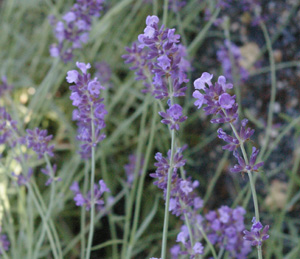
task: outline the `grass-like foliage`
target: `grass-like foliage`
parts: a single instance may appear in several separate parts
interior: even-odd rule
[[[109,258],[116,259],[145,258],[152,259],[259,258],[298,259],[300,255],[300,168],[300,90],[298,81],[300,76],[300,1],[222,0],[111,0],[2,0],[0,6],[0,258],[55,258]]]

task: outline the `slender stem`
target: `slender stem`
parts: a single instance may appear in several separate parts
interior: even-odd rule
[[[79,258],[83,259],[85,254],[86,238],[85,234],[86,222],[86,207],[85,205],[81,207],[81,219],[80,223],[81,227],[81,257]],[[86,160],[85,164],[84,173],[83,193],[87,193],[88,189],[88,163]]]
[[[54,241],[53,236],[51,232],[45,216],[43,211],[32,189],[30,184],[27,185],[29,192],[29,193],[33,199],[33,200],[42,219],[47,232],[50,244],[54,258],[60,258],[57,253],[56,247]]]
[[[252,174],[250,170],[247,170],[247,173],[249,178],[250,184],[253,200],[255,212],[255,216],[257,221],[260,221],[259,210],[258,202],[257,197],[255,186],[255,185]],[[249,163],[248,160],[248,158],[245,150],[243,141],[240,138],[235,127],[231,122],[230,125],[234,133],[240,144],[241,152],[242,150],[243,157],[247,165]],[[258,254],[258,258],[261,259],[262,257],[262,253],[261,246],[257,246]],[[226,111],[224,110],[223,111],[226,115]]]
[[[168,172],[168,179],[167,186],[166,201],[164,219],[163,236],[162,245],[161,258],[164,259],[166,258],[167,240],[168,231],[169,215],[169,207],[171,188],[171,183],[173,168],[173,162],[175,147],[175,130],[172,130],[171,137],[171,151],[170,166]]]
[[[128,237],[130,230],[130,222],[132,214],[132,208],[134,200],[134,195],[135,195],[138,178],[138,173],[140,169],[141,155],[144,143],[145,128],[146,122],[146,116],[148,111],[147,108],[149,104],[150,96],[147,96],[146,100],[144,104],[144,108],[140,125],[139,138],[137,150],[137,160],[134,172],[134,179],[130,193],[129,198],[126,203],[126,209],[125,228],[123,238],[124,242],[122,247],[121,258],[125,258],[126,253],[128,248]]]
[[[55,194],[56,185],[56,181],[55,180],[51,183],[50,198],[50,199],[47,212],[46,215],[46,221],[48,222],[49,219],[51,215],[51,211],[52,211]],[[38,242],[35,250],[33,258],[38,258],[38,252],[41,246],[45,236],[46,230],[45,226],[43,225],[42,231]],[[44,154],[44,157],[47,164],[47,166],[51,172],[52,177],[54,177],[54,172],[51,164],[49,160],[49,158],[47,154]]]
[[[164,0],[163,13],[163,25],[166,26],[167,26],[168,11],[168,6],[169,0]]]
[[[128,250],[126,258],[130,258],[132,249],[133,249],[136,240],[135,233],[137,229],[139,218],[141,203],[145,177],[146,175],[146,171],[149,161],[153,145],[156,126],[157,110],[157,103],[154,104],[152,121],[149,140],[146,151],[144,164],[143,167],[141,176],[139,182],[138,190],[137,192],[136,207],[134,215],[133,227],[132,228],[130,241]]]
[[[94,195],[95,172],[95,145],[94,147],[95,141],[95,129],[93,115],[93,108],[91,108],[91,114],[92,118],[91,122],[92,134],[92,148],[91,167],[91,177],[90,182],[91,198],[91,202],[90,221],[90,226],[88,240],[86,256],[86,259],[90,259],[91,249],[93,239],[94,229],[95,206]]]
[[[207,243],[213,255],[214,259],[216,259],[218,257],[216,252],[212,244],[209,240],[205,232],[201,226],[197,224],[197,226],[201,233],[203,237]]]

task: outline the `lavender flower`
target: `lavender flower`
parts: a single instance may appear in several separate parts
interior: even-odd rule
[[[137,80],[144,80],[144,84],[146,88],[143,92],[149,92],[158,99],[162,99],[173,96],[176,97],[185,95],[186,87],[182,87],[181,84],[188,82],[186,73],[190,67],[189,63],[185,58],[187,54],[185,48],[179,44],[180,35],[175,34],[175,29],[164,28],[164,26],[158,27],[159,19],[157,16],[148,16],[146,20],[146,27],[143,34],[140,34],[138,38],[139,43],[134,43],[131,48],[125,48],[129,54],[121,56],[125,59],[125,63],[133,63],[133,66],[129,69],[136,70]],[[170,92],[167,86],[169,76],[171,79],[173,88]]]
[[[202,224],[207,235],[209,239],[212,244],[224,249],[229,252],[232,258],[247,258],[247,254],[251,251],[250,242],[244,241],[243,237],[242,232],[244,228],[244,216],[246,212],[242,207],[237,207],[236,209],[232,209],[226,206],[222,206],[216,211],[211,211],[205,215],[205,220]]]
[[[3,234],[0,234],[0,251],[0,255],[3,254],[3,250],[6,251],[8,251],[10,246],[10,242],[7,237],[7,235]],[[0,233],[1,233],[1,226],[0,228]]]
[[[73,111],[73,120],[77,121],[78,131],[77,140],[82,141],[80,153],[83,159],[88,159],[91,155],[91,148],[101,141],[105,138],[105,134],[101,133],[101,130],[105,127],[105,123],[104,118],[107,113],[105,106],[102,102],[104,100],[99,98],[100,93],[104,88],[100,83],[97,78],[91,79],[91,75],[86,71],[91,68],[90,64],[86,64],[78,62],[76,62],[76,66],[81,70],[81,74],[76,70],[72,70],[68,72],[66,78],[69,83],[75,83],[75,85],[71,85],[70,88],[72,92],[70,98],[73,102],[71,103],[78,108]],[[94,138],[93,140],[92,133],[94,127]]]
[[[249,75],[248,71],[244,68],[241,65],[242,56],[241,55],[240,50],[234,43],[230,42],[227,40],[224,41],[224,46],[222,46],[220,50],[217,53],[217,57],[220,62],[221,62],[225,76],[228,80],[232,82],[233,80],[233,71],[230,56],[231,55],[233,56],[234,66],[237,68],[241,81],[245,81],[248,79]]]
[[[103,9],[104,0],[77,0],[73,6],[68,12],[64,14],[62,21],[58,21],[52,16],[49,17],[50,24],[53,28],[54,34],[58,41],[58,44],[52,44],[50,48],[50,52],[51,56],[56,57],[60,57],[64,62],[68,62],[72,60],[74,50],[82,48],[82,44],[87,43],[89,36],[89,32],[91,29],[92,17],[99,17],[100,13]]]
[[[0,144],[8,144],[13,146],[15,141],[13,137],[15,132],[17,131],[17,126],[16,128],[17,122],[13,120],[12,119],[9,113],[8,114],[6,110],[4,107],[0,107]]]
[[[53,181],[59,181],[63,180],[59,177],[55,177],[55,174],[57,169],[57,165],[55,164],[51,167],[53,168],[49,168],[47,164],[46,168],[41,169],[41,172],[49,177],[45,184],[46,186],[50,185]]]
[[[263,224],[262,226],[261,222],[258,221],[257,222],[255,217],[253,217],[252,222],[253,223],[250,232],[246,230],[243,231],[244,235],[244,237],[243,238],[248,241],[251,241],[251,245],[254,246],[261,246],[263,241],[267,240],[269,237],[269,235],[267,233],[269,229],[269,225],[266,225],[263,229]]]
[[[2,82],[0,84],[0,97],[5,95],[7,93],[11,91],[13,87],[13,86],[8,84],[7,81],[7,80],[6,76],[2,76]]]
[[[175,129],[176,130],[178,131],[179,129],[179,123],[181,123],[187,119],[187,116],[183,116],[182,111],[182,107],[178,104],[170,105],[170,101],[169,103],[169,107],[171,107],[165,112],[159,112],[159,115],[163,117],[164,118],[161,122],[164,124],[170,125],[171,130]]]
[[[16,178],[17,178],[17,182],[19,186],[27,185],[29,182],[33,174],[33,169],[31,168],[29,168],[27,174],[28,175],[22,174],[24,173],[17,174],[13,172],[12,171],[12,176]]]
[[[54,145],[48,145],[51,140],[53,136],[51,135],[47,135],[47,130],[42,130],[38,128],[33,129],[35,130],[26,129],[27,134],[25,137],[27,146],[35,151],[38,156],[39,160],[40,159],[46,154],[52,157],[54,155],[53,153]]]
[[[90,191],[85,195],[83,195],[80,191],[79,186],[77,182],[74,182],[70,188],[70,190],[72,190],[74,194],[74,200],[76,204],[76,206],[86,206],[86,210],[90,210],[93,202],[96,205],[98,210],[102,210],[104,203],[102,196],[104,192],[110,192],[109,188],[108,188],[103,180],[99,180],[99,185],[95,184],[94,187],[94,201],[91,201],[91,191]]]

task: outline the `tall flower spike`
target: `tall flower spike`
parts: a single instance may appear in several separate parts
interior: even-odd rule
[[[87,64],[79,62],[76,62],[76,65],[81,72],[81,73],[76,70],[72,70],[67,73],[66,80],[70,83],[76,83],[70,86],[70,90],[72,91],[70,98],[72,100],[72,104],[77,108],[73,112],[73,120],[77,121],[78,128],[78,132],[77,139],[82,142],[81,147],[80,153],[83,159],[88,159],[91,155],[91,147],[94,146],[105,138],[105,135],[101,131],[105,126],[104,118],[107,113],[105,106],[102,102],[104,100],[100,98],[101,90],[105,89],[100,83],[97,78],[91,79],[91,75],[87,71],[92,67],[89,63]],[[95,139],[92,139],[92,126],[94,127]]]
[[[103,9],[104,0],[77,0],[73,6],[68,12],[64,14],[61,21],[57,21],[54,16],[49,16],[49,22],[53,28],[53,32],[58,42],[50,46],[50,55],[53,57],[60,57],[65,63],[71,61],[73,57],[73,50],[82,48],[82,45],[87,43],[89,36],[89,32],[91,29],[92,17],[99,17],[100,13]]]

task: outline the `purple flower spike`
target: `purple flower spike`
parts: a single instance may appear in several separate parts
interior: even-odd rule
[[[33,129],[35,130],[26,129],[27,134],[25,138],[28,147],[33,149],[36,153],[37,154],[39,159],[40,159],[46,154],[52,157],[54,155],[53,153],[54,145],[49,145],[49,143],[52,139],[52,135],[47,135],[47,130],[41,130],[38,128]]]
[[[196,242],[193,248],[195,255],[199,254],[203,254],[204,250],[204,249],[203,245],[199,242]]]
[[[58,43],[51,45],[49,50],[52,57],[60,57],[65,63],[71,61],[73,57],[73,50],[82,48],[83,44],[87,43],[89,36],[89,32],[91,29],[93,15],[95,17],[99,17],[103,7],[104,0],[77,0],[71,9],[63,15],[61,21],[57,21],[55,17],[52,14],[49,18],[49,21],[53,29],[54,34],[58,42]]]
[[[72,100],[72,104],[78,108],[73,111],[73,120],[77,121],[78,128],[78,132],[77,139],[83,142],[80,147],[81,147],[80,153],[82,158],[87,159],[91,156],[91,151],[93,146],[94,146],[105,138],[105,135],[100,131],[106,126],[105,123],[104,118],[107,113],[106,109],[104,104],[102,103],[103,99],[99,98],[101,91],[104,87],[100,83],[97,78],[91,79],[91,75],[87,72],[91,67],[89,63],[87,64],[79,62],[76,62],[76,65],[82,73],[77,72],[79,71],[73,70],[69,71],[66,78],[68,82],[74,82],[75,85],[70,86],[71,93],[70,98]],[[95,131],[94,141],[92,135],[92,123],[94,126]]]
[[[257,222],[255,216],[252,220],[253,225],[252,223],[251,231],[244,230],[243,233],[244,233],[244,237],[243,238],[248,241],[251,241],[251,245],[254,246],[261,246],[263,241],[267,240],[269,237],[269,235],[267,233],[269,229],[269,225],[266,225],[263,229],[263,225],[258,221]]]

